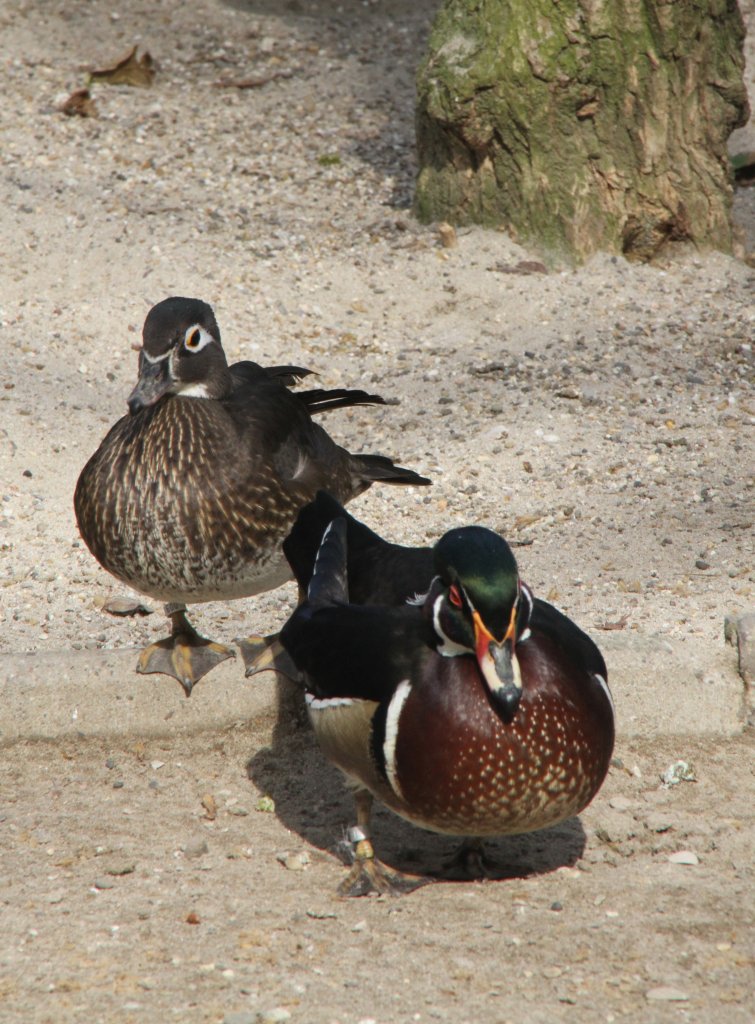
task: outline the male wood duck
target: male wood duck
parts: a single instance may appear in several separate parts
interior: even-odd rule
[[[129,414],[114,424],[80,475],[73,500],[81,537],[104,568],[136,590],[164,602],[173,626],[171,636],[143,650],[137,666],[139,672],[164,672],[177,678],[189,696],[194,683],[219,662],[233,655],[233,649],[201,637],[187,621],[185,604],[250,596],[276,587],[292,577],[280,547],[299,511],[323,487],[345,503],[377,482],[422,485],[430,481],[382,456],[348,453],[312,420],[312,413],[359,404],[382,404],[384,399],[360,390],[318,389],[294,393],[287,387],[311,371],[291,366],[264,368],[252,362],[227,363],[213,309],[201,300],[172,296],[153,307],[146,317],[139,360],[139,379],[128,400]]]
[[[400,893],[426,881],[388,869],[375,858],[370,836],[371,804],[375,796],[404,819],[432,831],[466,836],[459,860],[473,863],[484,836],[524,833],[551,826],[580,812],[594,797],[607,774],[614,741],[614,713],[603,657],[588,636],[553,606],[535,597],[521,581],[512,551],[501,536],[479,525],[456,528],[443,535],[432,548],[405,548],[387,543],[344,511],[332,497],[321,493],[302,513],[283,547],[306,598],[280,632],[281,643],[304,678],[309,715],[322,750],[356,789],[357,827],[349,832],[357,860],[338,891],[343,895],[361,895],[370,891]]]

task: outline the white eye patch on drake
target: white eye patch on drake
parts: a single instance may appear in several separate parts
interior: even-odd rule
[[[214,338],[206,329],[196,324],[191,326],[186,330],[183,343],[185,350],[191,353],[197,353],[213,342]]]

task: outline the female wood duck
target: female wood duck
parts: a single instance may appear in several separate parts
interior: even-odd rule
[[[195,682],[217,663],[234,654],[232,649],[200,637],[186,619],[185,604],[254,595],[281,585],[291,574],[280,547],[301,508],[323,487],[345,502],[366,490],[373,482],[424,485],[430,481],[382,456],[349,454],[312,420],[312,413],[359,404],[382,404],[383,399],[360,390],[316,389],[293,394],[287,387],[311,371],[295,367],[263,368],[249,361],[228,366],[212,307],[197,299],[172,297],[151,308],[144,325],[138,381],[128,400],[129,413],[113,426],[80,474],[74,497],[75,514],[82,537],[102,567],[133,588],[163,602],[172,621],[172,636],[148,647],[139,657],[138,672],[166,672],[179,680],[188,696]]]
[[[356,794],[357,827],[349,833],[357,854],[354,868],[338,890],[343,895],[405,891],[425,881],[389,870],[376,860],[370,840],[370,817],[373,795],[406,820],[433,831],[468,836],[462,855],[479,851],[481,837],[528,832],[556,824],[580,812],[595,796],[606,775],[614,743],[614,713],[604,660],[594,643],[562,613],[533,595],[519,579],[516,561],[505,539],[481,526],[451,529],[429,550],[388,544],[346,513],[330,496],[321,493],[302,513],[283,547],[301,587],[307,587],[307,597],[283,628],[279,639],[304,678],[309,715],[324,754],[345,773]]]

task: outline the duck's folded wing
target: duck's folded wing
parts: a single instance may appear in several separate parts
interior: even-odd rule
[[[311,375],[313,371],[300,367],[287,365],[283,366],[263,367],[255,362],[248,360],[244,360],[230,365],[230,370],[235,387],[256,384],[263,380],[268,381],[273,380],[284,387],[292,387],[305,377]]]
[[[401,681],[409,677],[418,660],[431,654],[427,626],[418,609],[371,607],[340,605],[314,608],[306,601],[293,614],[281,631],[280,638],[282,644],[305,677],[307,690],[319,699],[348,698],[381,702],[389,699]]]
[[[607,679],[607,669],[602,655],[594,641],[569,618],[552,605],[541,599],[535,598],[530,624],[533,634],[545,635],[575,661],[584,670]]]

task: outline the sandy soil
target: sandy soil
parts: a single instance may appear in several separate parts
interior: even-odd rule
[[[310,365],[327,385],[367,385],[397,404],[330,415],[327,428],[351,449],[382,452],[434,478],[431,491],[374,487],[352,510],[389,538],[428,543],[453,524],[477,521],[500,529],[514,542],[524,578],[596,636],[616,623],[639,634],[723,644],[723,615],[755,606],[753,428],[753,270],[743,261],[688,250],[651,269],[600,256],[579,270],[544,275],[515,272],[531,254],[502,234],[463,229],[453,249],[411,217],[413,74],[435,4],[366,3],[72,2],[57,5],[11,0],[0,11],[6,90],[2,111],[0,314],[5,365],[0,392],[0,540],[3,567],[0,652],[136,646],[165,633],[162,614],[129,621],[104,615],[101,605],[124,591],[97,566],[77,536],[70,502],[78,472],[124,404],[135,377],[140,327],[150,305],[169,294],[197,295],[215,306],[229,357]],[[330,852],[352,810],[305,730],[268,743],[242,728],[207,738],[16,746],[2,751],[0,989],[3,1022],[292,1020],[305,1022],[504,1021],[746,1021],[752,980],[752,741],[617,740],[617,766],[581,823],[493,847],[507,883],[430,886],[406,899],[340,902],[332,895],[342,869]],[[66,117],[56,107],[86,79],[84,67],[105,65],[138,42],[159,65],[152,89],[95,86],[96,118]],[[260,598],[198,609],[192,621],[218,640],[278,627],[294,603],[293,587]],[[389,859],[423,870],[438,867],[450,844],[377,815],[378,846]],[[745,251],[755,249],[755,189],[735,200]],[[697,781],[663,789],[658,775],[680,756],[694,763]],[[245,90],[219,83],[262,77],[269,83]],[[698,864],[669,863],[679,850],[695,853]],[[262,795],[275,798],[275,814],[255,810]],[[210,793],[219,808],[212,821],[200,801]],[[755,150],[752,126],[737,145]]]

